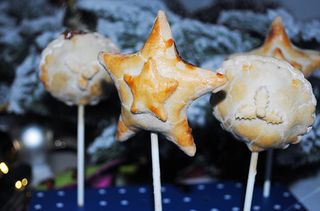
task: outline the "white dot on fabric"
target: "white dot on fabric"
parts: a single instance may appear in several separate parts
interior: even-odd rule
[[[37,210],[41,210],[42,208],[43,207],[39,204],[35,204],[37,205],[34,205],[34,209]]]
[[[39,192],[36,194],[38,198],[40,198],[44,197],[44,193],[43,192]]]
[[[191,198],[189,197],[184,197],[183,200],[186,204],[187,203],[191,202]]]
[[[170,198],[164,198],[163,201],[164,204],[169,204],[171,202]]]
[[[195,209],[191,209],[188,211],[198,211]]]
[[[102,195],[106,194],[106,190],[104,189],[99,189],[98,192],[101,196]]]
[[[63,191],[59,191],[58,190],[57,195],[63,197],[61,196],[65,196],[65,192]]]
[[[272,207],[276,210],[280,210],[281,209],[281,205],[277,204],[276,204]]]
[[[260,206],[256,205],[254,205],[253,208],[253,210],[260,210],[261,209]]]
[[[216,188],[219,189],[224,189],[224,184],[220,183],[216,185]]]
[[[283,197],[288,198],[290,196],[289,192],[283,192]]]
[[[232,207],[232,211],[239,211],[241,209],[238,207]]]
[[[107,206],[107,201],[103,200],[101,201],[99,201],[99,205],[102,206]]]
[[[199,190],[204,190],[205,189],[205,185],[201,184],[202,185],[198,185],[197,188]]]
[[[147,188],[141,187],[138,189],[139,194],[140,193],[146,193],[147,190],[145,189]]]
[[[60,202],[58,202],[57,204],[56,202],[56,207],[59,208],[63,208],[64,206],[64,204]]]
[[[216,208],[211,208],[210,211],[220,211]]]
[[[294,209],[300,210],[301,209],[301,205],[299,204],[295,204],[294,207]]]
[[[239,182],[235,184],[235,187],[238,188],[242,188],[242,183],[239,183]]]
[[[229,200],[233,197],[231,195],[227,194],[224,195],[224,200]]]
[[[118,191],[119,194],[124,194],[128,191],[124,188],[120,188]]]
[[[125,200],[121,200],[120,204],[123,206],[127,206],[129,203],[129,201]]]
[[[166,192],[166,188],[165,187],[161,187],[161,192]]]

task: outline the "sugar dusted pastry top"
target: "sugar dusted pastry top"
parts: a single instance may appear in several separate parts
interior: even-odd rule
[[[285,148],[291,143],[295,143],[299,142],[299,136],[307,133],[315,118],[315,113],[316,100],[313,94],[311,85],[304,77],[302,73],[283,60],[275,59],[270,57],[254,56],[236,56],[231,59],[224,62],[220,71],[224,73],[228,79],[228,83],[218,95],[223,96],[225,92],[225,98],[214,107],[214,114],[218,120],[222,123],[223,128],[229,131],[237,137],[245,141],[251,151],[259,151],[271,148]]]
[[[226,82],[226,78],[222,74],[213,72],[196,67],[186,62],[181,58],[176,50],[170,27],[164,12],[159,11],[158,15],[151,32],[143,48],[138,53],[125,55],[119,54],[101,53],[99,59],[111,76],[118,90],[122,106],[121,115],[118,124],[117,135],[117,139],[122,141],[126,140],[142,129],[158,132],[162,134],[177,145],[187,154],[191,156],[195,154],[196,148],[191,133],[191,129],[188,125],[186,109],[191,102],[204,94],[215,90]]]
[[[72,31],[66,31],[66,32],[53,41],[43,50],[40,66],[40,79],[43,83],[47,91],[48,91],[55,97],[69,105],[79,105],[96,104],[103,96],[103,83],[113,83],[109,76],[98,62],[97,57],[99,52],[103,50],[105,51],[114,53],[119,51],[117,47],[108,39],[97,33],[88,33]]]
[[[320,52],[311,50],[303,50],[298,48],[292,44],[286,33],[285,28],[280,17],[276,17],[273,21],[266,39],[262,46],[247,53],[253,55],[270,56],[275,58],[282,59],[288,62],[293,66],[298,69],[302,71],[305,77],[307,77],[312,74],[315,70],[320,69]]]

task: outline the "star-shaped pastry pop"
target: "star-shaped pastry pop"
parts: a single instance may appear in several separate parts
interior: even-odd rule
[[[281,17],[276,17],[273,21],[266,39],[262,46],[247,53],[249,54],[265,56],[269,56],[287,61],[293,66],[298,69],[302,71],[305,77],[307,77],[313,73],[316,70],[320,68],[320,52],[311,50],[303,50],[298,48],[292,44],[285,31],[285,28],[282,22]]]
[[[138,52],[134,54],[112,54],[104,52],[100,53],[99,58],[100,62],[110,74],[118,90],[120,99],[122,103],[121,115],[119,119],[117,133],[117,139],[121,141],[126,140],[142,129],[161,133],[171,141],[178,145],[184,152],[190,156],[195,154],[196,149],[189,125],[187,119],[187,107],[192,101],[209,92],[215,91],[225,83],[226,79],[223,74],[213,72],[196,67],[184,61],[179,55],[176,49],[169,24],[163,11],[159,11],[152,30],[143,48]]]

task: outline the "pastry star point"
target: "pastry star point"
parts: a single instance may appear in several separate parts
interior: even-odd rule
[[[281,17],[277,16],[273,21],[272,23],[267,37],[266,40],[267,44],[269,42],[273,42],[278,39],[290,46],[292,45],[285,30],[285,28],[283,24],[282,19]]]
[[[152,29],[149,36],[142,49],[141,50],[141,55],[146,59],[151,56],[157,56],[158,54],[162,54],[164,49],[166,49],[171,46],[174,43],[171,30],[168,21],[164,12],[160,10],[155,21]]]

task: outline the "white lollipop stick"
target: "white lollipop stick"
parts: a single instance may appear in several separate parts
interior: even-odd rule
[[[257,164],[258,158],[258,152],[252,152],[251,157],[249,171],[247,184],[246,191],[244,207],[243,211],[250,211],[251,209],[252,200],[254,187],[256,171]]]
[[[84,205],[84,133],[84,106],[79,104],[78,109],[78,116],[77,135],[77,202],[79,207],[83,207]]]
[[[153,179],[154,199],[154,205],[155,211],[162,211],[161,183],[160,170],[159,152],[158,139],[158,135],[155,133],[151,133],[151,143],[152,159],[152,163]]]
[[[270,196],[271,182],[272,167],[273,153],[273,149],[269,149],[267,152],[266,164],[265,171],[265,177],[263,189],[263,196],[264,198],[268,198]]]

